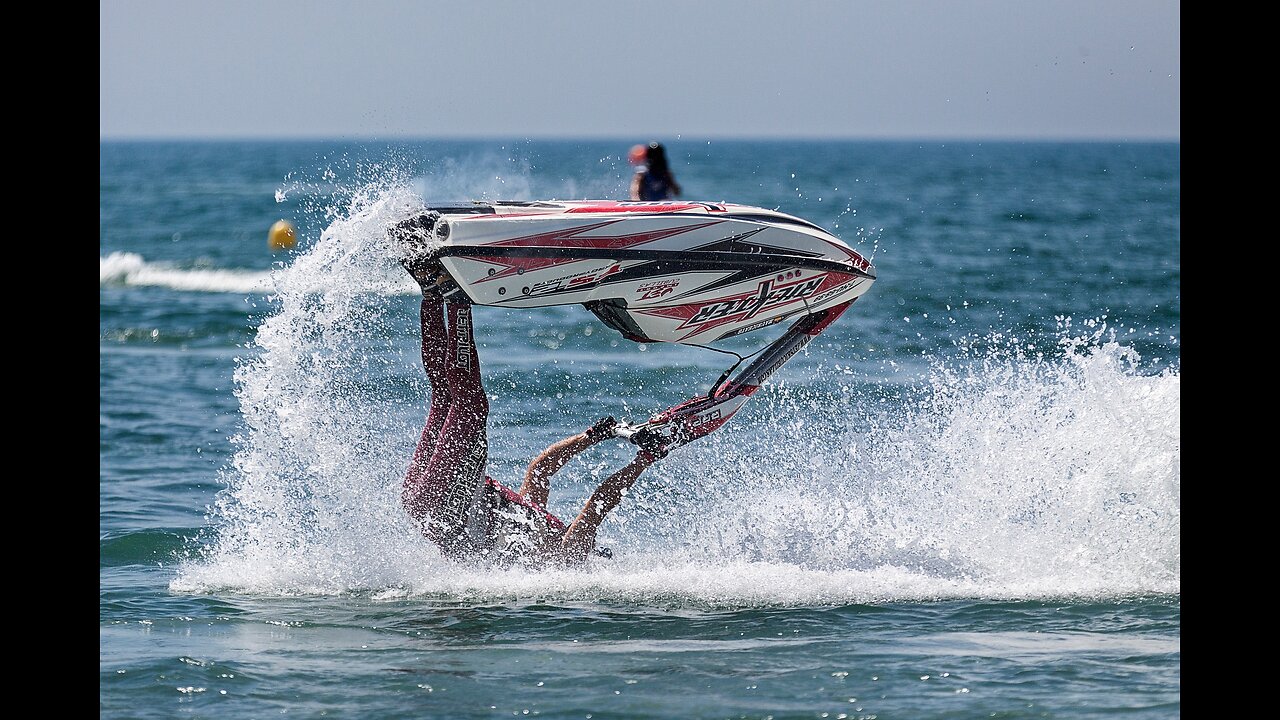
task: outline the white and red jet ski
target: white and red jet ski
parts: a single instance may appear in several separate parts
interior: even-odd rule
[[[394,233],[420,257],[438,261],[470,302],[481,305],[528,308],[581,303],[624,336],[634,341],[708,344],[853,300],[868,290],[875,278],[872,264],[837,237],[808,221],[782,213],[744,205],[698,202],[540,201],[476,203],[428,207],[425,212],[396,226]]]
[[[870,262],[840,239],[813,223],[777,211],[730,203],[666,201],[508,201],[434,205],[391,228],[391,237],[401,245],[404,265],[420,283],[436,282],[440,268],[452,279],[445,299],[521,309],[580,303],[629,340],[707,345],[795,318],[797,322],[729,382],[727,371],[708,392],[657,414],[644,423],[619,426],[618,434],[659,455],[722,426],[763,382],[869,289],[877,277]]]

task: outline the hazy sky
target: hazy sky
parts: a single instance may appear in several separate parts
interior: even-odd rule
[[[610,0],[100,0],[100,138],[286,137],[387,139],[417,137],[551,138],[660,136],[669,138],[794,137],[987,139],[1004,138],[1179,140],[1180,136],[1180,3],[1175,0],[799,0],[781,3],[746,0],[659,0],[627,3]]]

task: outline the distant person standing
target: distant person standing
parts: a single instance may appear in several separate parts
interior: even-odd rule
[[[629,162],[637,167],[631,182],[630,195],[631,200],[655,201],[669,199],[681,195],[681,189],[671,172],[663,145],[655,141],[646,145],[635,145],[629,153]]]

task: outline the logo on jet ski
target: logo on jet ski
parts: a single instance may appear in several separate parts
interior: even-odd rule
[[[620,266],[616,262],[608,268],[601,272],[592,271],[539,282],[531,285],[525,295],[538,295],[565,290],[577,290],[594,283],[598,282],[611,275],[620,272]]]
[[[721,419],[722,414],[720,408],[715,408],[710,411],[691,416],[687,421],[688,427],[692,429],[713,421]]]
[[[637,300],[647,300],[659,298],[671,293],[679,284],[679,279],[666,279],[649,283],[643,284],[636,288],[636,292],[642,294]]]
[[[692,317],[679,327],[683,328],[714,320],[740,316],[742,320],[748,319],[767,309],[812,295],[822,282],[826,275],[819,275],[787,285],[777,285],[773,279],[761,281],[755,294],[702,306]]]

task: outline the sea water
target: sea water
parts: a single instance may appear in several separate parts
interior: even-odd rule
[[[418,289],[399,266],[385,228],[432,201],[626,198],[630,140],[532,141],[101,143],[100,172],[100,713],[103,718],[449,718],[538,716],[552,718],[1167,718],[1180,716],[1180,145],[1173,143],[730,141],[668,138],[668,150],[685,198],[773,207],[825,226],[874,261],[879,280],[842,318],[783,369],[721,431],[673,453],[644,474],[599,533],[614,557],[580,569],[481,569],[450,564],[420,535],[399,504],[399,485],[425,415],[429,389],[418,355]],[[706,390],[734,358],[692,347],[631,344],[579,307],[521,310],[476,307],[477,342],[490,404],[490,474],[513,485],[538,450],[608,414],[633,421]],[[631,457],[619,440],[594,447],[555,476],[549,509],[572,518],[596,483]],[[296,224],[297,247],[272,253],[265,233],[278,218]],[[739,338],[740,352],[762,348],[773,336]]]

